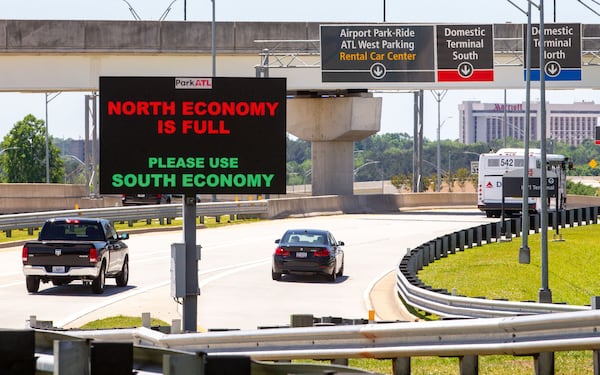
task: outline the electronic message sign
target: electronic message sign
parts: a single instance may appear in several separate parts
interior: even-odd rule
[[[493,32],[492,25],[437,25],[436,29],[437,43],[437,80],[441,82],[480,81],[494,81],[493,56]]]
[[[540,81],[541,71],[543,70],[545,74],[545,80],[554,81],[581,81],[581,24],[576,23],[568,24],[557,24],[544,24],[544,64],[540,68],[540,37],[541,29],[539,25],[531,24],[531,45],[527,46],[526,38],[527,32],[527,24],[523,25],[523,44],[525,47],[524,55],[530,48],[531,54],[531,74],[530,79],[534,81]],[[526,70],[524,70],[524,79],[526,79]]]
[[[178,77],[100,77],[100,192],[104,194],[168,193],[193,195],[198,193],[225,194],[272,194],[286,193],[286,82],[283,78]]]
[[[320,25],[322,82],[435,82],[434,57],[434,26],[430,25],[362,24],[364,25]]]

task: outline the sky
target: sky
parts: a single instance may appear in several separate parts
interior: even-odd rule
[[[141,20],[192,21],[211,21],[214,4],[216,21],[285,21],[375,23],[381,22],[414,24],[419,23],[455,23],[459,24],[480,23],[526,23],[527,0],[426,0],[412,1],[390,0],[305,0],[299,1],[277,0],[53,0],[0,0],[0,19],[106,20],[134,20],[134,12]],[[51,135],[60,138],[84,139],[85,93],[64,92],[48,96],[48,128]],[[28,93],[0,92],[0,140],[4,137],[16,123],[30,113],[40,119],[46,119],[46,95],[42,93]],[[466,100],[479,100],[483,102],[500,103],[504,102],[504,90],[449,90],[440,103],[441,139],[458,139],[458,104]],[[600,6],[593,0],[545,0],[545,22],[600,24]],[[413,95],[405,93],[375,93],[383,97],[381,133],[413,133],[412,120],[400,123],[398,119],[413,115]],[[550,103],[571,103],[584,100],[600,103],[600,93],[595,90],[547,90],[546,97]],[[432,141],[437,138],[437,101],[433,92],[427,89],[424,93],[424,136]],[[525,89],[512,89],[506,91],[507,103],[522,103],[525,98]],[[532,22],[539,21],[539,11],[534,7]],[[530,96],[533,101],[539,98],[539,93],[534,88]],[[535,0],[533,4],[539,4],[541,0]]]

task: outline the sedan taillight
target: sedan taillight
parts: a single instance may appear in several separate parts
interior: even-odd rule
[[[328,249],[326,248],[322,248],[316,251],[315,251],[313,255],[316,257],[329,257],[330,255],[330,253]]]
[[[28,260],[28,248],[27,246],[23,246],[22,251],[22,262],[25,264]]]
[[[97,263],[98,261],[98,253],[96,248],[92,247],[89,251],[89,259],[90,263]]]
[[[287,250],[280,247],[277,247],[275,251],[275,255],[284,256],[289,256],[290,254],[291,253]]]

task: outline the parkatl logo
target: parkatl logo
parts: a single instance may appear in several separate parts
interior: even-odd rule
[[[486,183],[486,188],[492,188],[493,186],[491,182],[489,180],[487,184]]]
[[[212,78],[204,78],[188,77],[183,78],[175,78],[175,89],[212,89]]]

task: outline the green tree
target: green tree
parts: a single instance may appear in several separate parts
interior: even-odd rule
[[[2,181],[12,183],[34,183],[46,182],[46,139],[45,124],[43,120],[36,119],[33,115],[29,114],[22,120],[16,123],[0,144],[0,148],[5,151],[0,156],[0,167],[2,171]],[[64,182],[64,169],[63,162],[60,156],[60,149],[54,145],[53,141],[50,137],[49,142],[49,166],[50,182],[55,183],[59,183]]]

